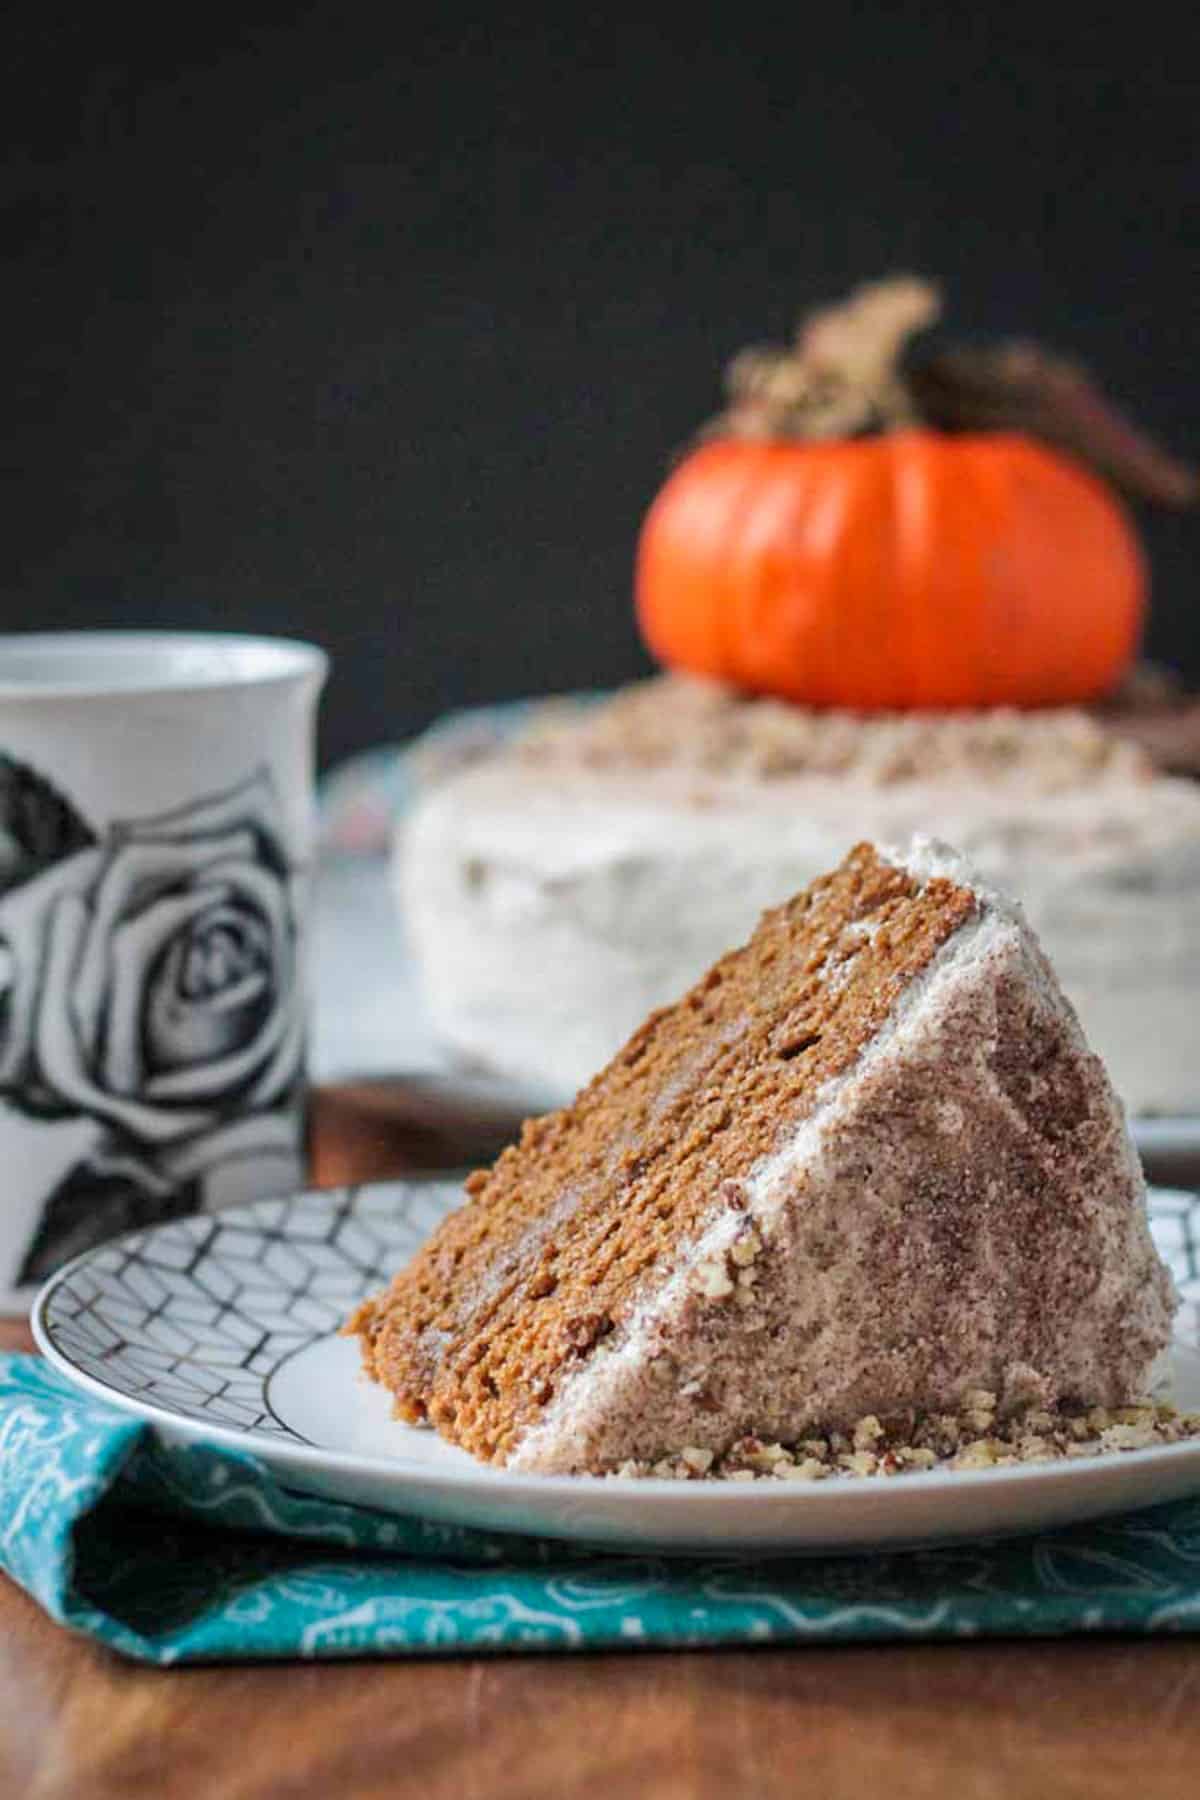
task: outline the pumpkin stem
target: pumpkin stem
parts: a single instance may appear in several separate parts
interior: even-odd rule
[[[941,317],[941,290],[922,278],[901,275],[861,286],[842,302],[804,316],[790,345],[750,348],[735,356],[726,373],[727,408],[700,431],[700,439],[727,438],[830,440],[918,426],[949,432],[1016,432],[1073,456],[1127,496],[1181,508],[1200,501],[1200,476],[1194,468],[1178,460],[1121,414],[1081,366],[1029,343],[1015,342],[993,347],[949,347],[902,364],[910,339]]]
[[[922,421],[946,431],[1012,431],[1024,433],[1073,456],[1127,496],[1174,507],[1191,506],[1200,496],[1200,480],[1195,469],[1174,458],[1113,407],[1083,367],[1032,344],[1016,342],[993,348],[952,348],[933,354],[909,371],[908,384]]]
[[[845,302],[815,311],[801,320],[792,345],[751,348],[736,355],[725,374],[729,405],[701,434],[705,437],[800,438],[816,440],[857,436],[921,422],[898,364],[909,338],[939,318],[942,296],[934,285],[917,277],[899,276],[859,287]]]

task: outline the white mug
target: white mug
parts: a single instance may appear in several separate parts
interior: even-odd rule
[[[306,1004],[304,928],[312,854],[315,716],[328,661],[317,647],[287,640],[220,634],[105,632],[0,635],[0,1312],[23,1313],[41,1281],[75,1254],[130,1228],[294,1187],[303,1174]]]

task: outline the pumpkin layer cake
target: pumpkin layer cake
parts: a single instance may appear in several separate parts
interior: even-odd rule
[[[1028,1406],[1117,1405],[1141,1393],[1169,1334],[1173,1292],[1147,1232],[1142,1178],[1114,1095],[1020,910],[977,882],[957,854],[919,839],[904,856],[859,844],[837,869],[764,918],[748,945],[723,957],[678,1004],[654,1013],[568,1109],[526,1123],[520,1142],[467,1182],[467,1199],[378,1298],[353,1318],[369,1373],[393,1392],[400,1417],[427,1422],[480,1458],[526,1470],[599,1473],[680,1453],[720,1456],[748,1434],[788,1441],[874,1417],[952,1412],[985,1390],[1003,1414]]]
[[[424,793],[399,830],[393,871],[407,932],[435,1028],[458,1053],[517,1079],[551,1105],[566,1099],[608,1059],[650,1009],[674,998],[729,945],[747,937],[758,917],[838,861],[859,837],[894,843],[931,830],[959,845],[990,883],[1018,898],[1127,1107],[1135,1114],[1200,1114],[1196,1019],[1200,1012],[1200,784],[1160,773],[1122,720],[1074,709],[859,715],[746,697],[718,684],[669,675],[635,684],[599,704],[548,704],[530,719],[521,738],[455,773],[431,768]]]

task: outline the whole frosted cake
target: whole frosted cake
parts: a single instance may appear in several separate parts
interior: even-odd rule
[[[549,708],[520,741],[431,786],[399,832],[394,877],[435,1025],[462,1055],[513,1076],[553,1100],[568,1096],[608,1058],[647,1011],[678,993],[771,907],[830,866],[860,837],[902,842],[913,832],[935,833],[960,845],[988,881],[1018,897],[1127,1107],[1136,1113],[1185,1114],[1200,1111],[1200,785],[1158,773],[1142,748],[1081,709],[863,716],[744,697],[712,682],[669,676],[638,684],[591,708]]]

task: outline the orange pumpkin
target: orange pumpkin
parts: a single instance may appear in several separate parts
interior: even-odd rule
[[[652,654],[667,666],[796,702],[859,709],[1037,706],[1087,701],[1113,688],[1135,655],[1146,601],[1146,578],[1138,540],[1113,491],[1075,462],[1015,432],[944,433],[919,426],[872,437],[810,441],[737,437],[715,440],[689,455],[668,479],[645,518],[636,558],[636,604],[641,631]]]
[[[668,666],[800,703],[860,710],[1052,705],[1088,701],[1115,687],[1136,653],[1148,590],[1142,553],[1117,491],[1171,506],[1193,506],[1200,497],[1198,473],[1156,445],[1113,408],[1078,365],[1027,343],[943,348],[913,359],[906,342],[937,319],[941,303],[937,287],[918,278],[894,276],[803,318],[791,345],[744,351],[729,366],[727,408],[664,485],[644,521],[637,552],[635,605],[650,652]]]

